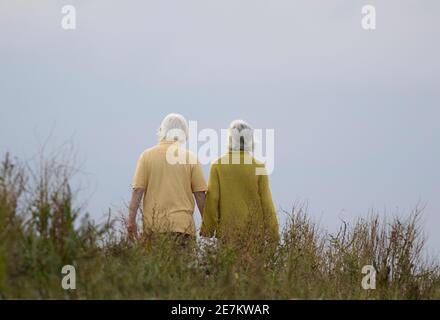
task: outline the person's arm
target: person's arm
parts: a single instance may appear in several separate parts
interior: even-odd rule
[[[203,217],[203,212],[205,203],[206,195],[205,191],[200,191],[202,192],[194,192],[194,196],[197,204],[197,206],[202,217]]]
[[[203,220],[203,215],[205,203],[207,187],[201,165],[197,160],[197,163],[191,167],[191,188],[193,193],[200,213]]]
[[[138,211],[141,200],[145,191],[145,188],[133,188],[131,199],[129,207],[129,211],[128,228],[128,232],[129,236],[136,236],[137,232],[137,225],[136,221],[137,211]]]
[[[219,213],[220,189],[217,169],[217,165],[212,165],[209,178],[208,185],[208,191],[206,195],[206,200],[203,212],[202,219],[202,224],[200,232],[200,235],[206,237],[213,237],[217,229],[219,221]]]
[[[143,196],[145,192],[147,184],[147,173],[146,166],[145,153],[142,153],[137,162],[136,168],[132,183],[132,194],[129,209],[128,226],[127,224],[128,232],[129,236],[137,236],[137,229],[136,218],[140,203]]]

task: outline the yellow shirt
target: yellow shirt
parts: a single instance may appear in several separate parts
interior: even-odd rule
[[[188,234],[195,236],[195,225],[193,215],[195,204],[193,194],[195,192],[207,191],[207,187],[200,164],[199,164],[195,155],[188,151],[180,147],[178,143],[167,141],[161,141],[158,145],[143,152],[138,161],[132,184],[133,188],[145,188],[145,192],[143,198],[143,222],[145,232],[149,233],[154,232],[176,232]],[[173,155],[176,152],[185,159],[185,163],[170,163],[168,156],[170,155],[170,149]]]

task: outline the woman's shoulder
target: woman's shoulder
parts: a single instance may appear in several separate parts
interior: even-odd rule
[[[245,157],[241,156],[234,159],[234,158],[233,154],[229,153],[225,153],[225,154],[218,158],[217,158],[211,162],[211,166],[220,166],[222,165],[237,164],[233,162],[236,161],[241,161],[238,163],[242,164],[246,164],[253,165],[259,167],[265,167],[265,163],[259,160],[253,156],[254,155],[249,154],[249,157]]]

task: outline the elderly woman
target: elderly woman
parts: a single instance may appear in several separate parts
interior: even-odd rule
[[[181,147],[180,144],[186,141],[188,133],[188,126],[184,117],[178,114],[169,114],[163,120],[158,131],[159,143],[155,146],[144,151],[140,156],[138,160],[132,184],[133,190],[129,210],[129,219],[128,228],[129,234],[133,235],[137,233],[136,217],[140,202],[143,197],[143,227],[146,235],[157,234],[166,234],[181,241],[187,242],[195,237],[195,226],[193,214],[196,199],[200,212],[202,211],[205,199],[206,184],[201,167],[197,160],[196,156]],[[181,155],[181,159],[186,161],[175,162],[172,156],[176,152]]]
[[[212,164],[208,184],[208,190],[202,220],[201,235],[206,237],[229,238],[234,238],[249,234],[253,237],[260,236],[266,239],[275,241],[279,239],[278,221],[272,198],[267,174],[260,175],[261,171],[265,172],[264,165],[256,160],[252,155],[254,145],[252,128],[245,122],[240,120],[236,120],[231,123],[229,130],[229,151],[223,156]]]

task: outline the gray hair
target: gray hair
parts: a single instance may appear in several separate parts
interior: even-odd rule
[[[185,118],[180,114],[171,113],[166,116],[162,121],[157,134],[160,141],[173,141],[186,142],[188,135],[188,124]]]
[[[253,130],[249,124],[242,120],[233,120],[230,125],[228,130],[229,138],[229,144],[228,149],[231,151],[244,151],[253,152],[254,146],[254,134]]]

